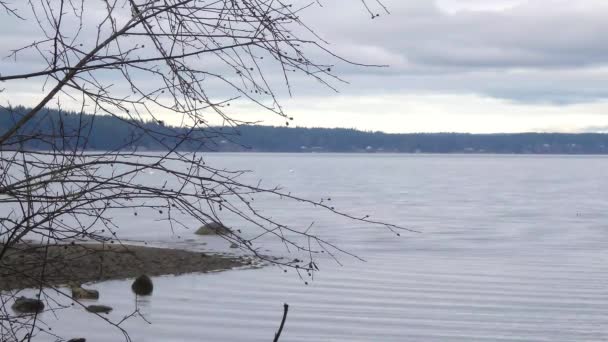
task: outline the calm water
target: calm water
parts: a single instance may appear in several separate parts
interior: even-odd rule
[[[316,199],[330,196],[335,207],[362,216],[366,214],[421,231],[397,237],[384,229],[348,221],[282,199],[260,198],[256,205],[273,218],[301,227],[315,221],[314,232],[367,260],[363,262],[341,255],[342,267],[326,257],[320,261],[321,271],[308,286],[292,271],[285,273],[277,267],[249,270],[235,270],[215,274],[157,277],[153,296],[137,303],[150,324],[136,317],[123,324],[134,341],[271,341],[282,314],[283,302],[291,306],[282,341],[608,341],[608,157],[530,156],[473,156],[289,154],[219,154],[208,157],[208,162],[218,167],[254,169],[251,180],[263,179],[265,184],[279,184],[298,195]],[[224,249],[224,241],[194,237],[191,231],[171,232],[164,222],[143,214],[135,221],[130,213],[116,213],[123,216],[122,238],[152,239],[157,245],[196,249]],[[122,333],[75,307],[42,318],[58,334],[68,337],[87,337],[89,341],[114,341],[123,339]],[[128,281],[113,281],[94,285],[103,294],[100,302],[116,308],[108,317],[117,321],[135,308]],[[292,257],[279,242],[268,239],[260,243],[273,254]],[[148,182],[160,181],[151,174]]]

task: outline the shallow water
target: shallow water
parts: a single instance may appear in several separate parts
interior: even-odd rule
[[[312,231],[365,259],[365,263],[342,254],[340,266],[326,256],[320,256],[321,270],[307,286],[292,270],[286,273],[277,267],[156,278],[154,295],[136,303],[149,324],[139,317],[131,318],[123,325],[134,341],[270,341],[279,324],[284,301],[291,305],[282,341],[608,341],[608,158],[591,156],[361,155],[311,154],[217,154],[206,158],[214,166],[254,169],[251,181],[262,177],[265,184],[279,184],[296,194],[311,198],[330,197],[337,208],[362,216],[366,214],[420,231],[397,237],[385,229],[342,219],[289,201],[263,197],[255,205],[274,218],[300,227],[315,221]],[[163,221],[140,214],[136,222],[130,213],[117,213],[118,220],[122,217],[121,238],[151,240],[157,245],[197,249],[224,250],[225,242],[213,238],[192,237],[192,231],[171,232]],[[42,317],[55,333],[67,337],[87,337],[89,341],[112,341],[124,339],[121,332],[78,308],[70,308]],[[129,281],[112,281],[94,285],[103,294],[99,303],[115,307],[109,318],[116,321],[136,308]],[[264,239],[260,243],[271,254],[292,257],[278,241]],[[54,340],[41,335],[38,340]]]

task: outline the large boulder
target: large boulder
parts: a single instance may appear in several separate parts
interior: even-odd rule
[[[146,296],[152,294],[153,290],[153,284],[150,278],[146,275],[142,275],[137,278],[136,278],[131,287],[133,292],[137,295],[142,295]]]
[[[107,314],[113,310],[111,307],[103,305],[90,305],[86,307],[86,310],[93,313],[103,313]]]
[[[16,299],[12,306],[12,309],[17,312],[24,313],[34,313],[39,312],[43,310],[45,306],[43,302],[39,299],[27,298],[22,296]]]
[[[75,299],[98,299],[99,297],[99,293],[97,290],[89,289],[82,288],[81,286],[72,286],[71,288],[72,294],[72,298]]]
[[[232,233],[232,231],[231,230],[220,223],[216,222],[210,222],[200,227],[195,233],[195,234],[200,235],[228,235]]]

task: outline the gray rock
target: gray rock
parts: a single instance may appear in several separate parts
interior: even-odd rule
[[[81,286],[72,286],[71,288],[72,294],[72,298],[75,299],[98,299],[99,297],[99,293],[97,290],[89,289],[82,288]]]
[[[142,275],[137,278],[136,278],[131,287],[133,292],[138,295],[150,295],[153,291],[153,284],[150,278],[146,275]]]
[[[86,339],[84,338],[73,338],[67,341],[68,342],[86,342]]]
[[[24,313],[34,313],[39,312],[43,310],[45,306],[43,302],[38,299],[27,298],[22,296],[16,299],[12,306],[12,309],[17,312]]]
[[[86,307],[86,310],[93,313],[105,313],[107,314],[113,310],[111,307],[103,305],[90,305]]]
[[[235,249],[239,247],[238,244],[234,243],[231,243],[230,248]]]
[[[195,234],[200,235],[228,235],[232,233],[232,231],[228,228],[221,224],[217,222],[212,222],[204,225],[199,228],[195,233]]]

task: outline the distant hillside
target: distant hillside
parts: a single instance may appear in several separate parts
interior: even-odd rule
[[[523,133],[519,134],[473,134],[451,133],[389,134],[378,132],[365,132],[351,129],[298,128],[259,126],[242,126],[237,129],[213,128],[191,132],[204,143],[179,144],[179,150],[219,151],[296,152],[370,152],[421,153],[471,153],[608,154],[608,134]],[[46,149],[53,145],[72,149],[75,145],[92,150],[121,150],[128,149],[149,150],[167,150],[180,142],[175,136],[186,132],[183,128],[167,127],[161,123],[128,121],[108,116],[85,116],[53,110],[46,110],[20,132],[38,138],[25,144],[28,148]],[[20,116],[0,108],[0,132],[6,131]],[[50,132],[64,131],[65,139],[54,138]],[[21,107],[16,112],[24,113],[28,109]]]

